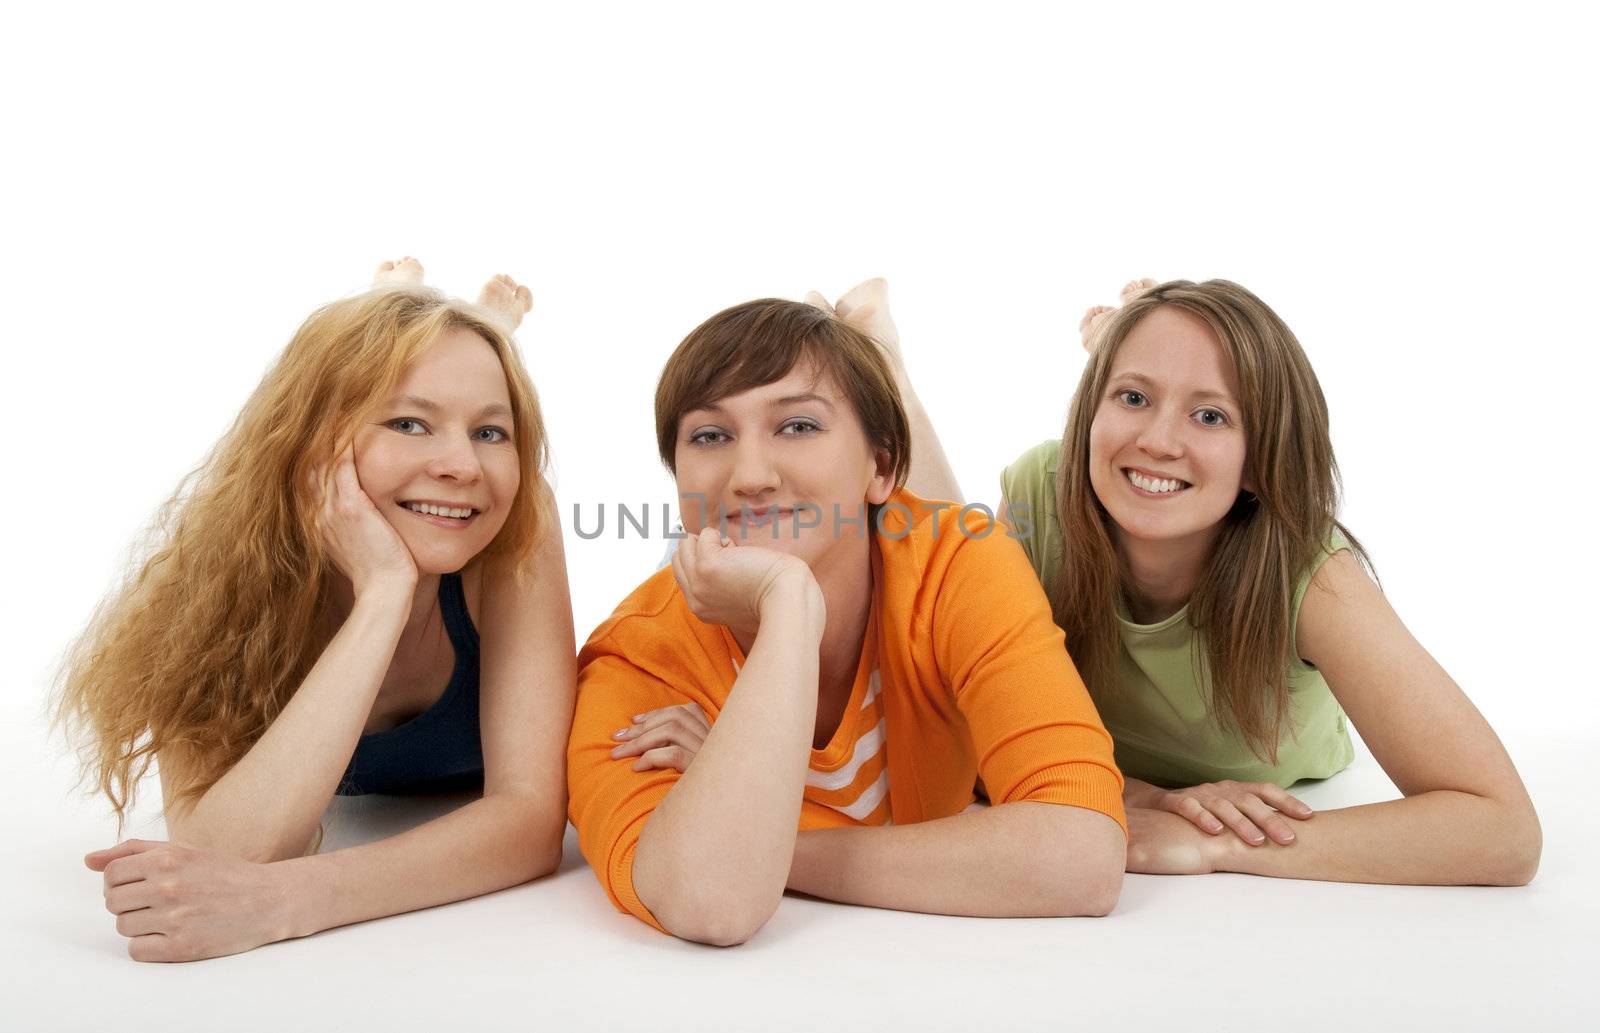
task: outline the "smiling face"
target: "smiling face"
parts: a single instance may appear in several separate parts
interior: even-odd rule
[[[737,541],[793,553],[817,571],[836,550],[850,543],[864,545],[871,518],[865,507],[883,503],[894,490],[894,464],[887,450],[873,448],[851,403],[814,364],[803,361],[778,381],[728,396],[685,413],[678,422],[674,459],[684,529],[692,535],[721,521],[727,535]],[[835,523],[835,512],[844,520],[863,520],[861,525]]]
[[[1245,476],[1246,440],[1236,378],[1220,343],[1205,321],[1169,304],[1153,310],[1128,333],[1116,354],[1090,429],[1089,474],[1095,494],[1115,522],[1114,537],[1176,544],[1188,540],[1207,547],[1242,490],[1251,490]]]
[[[458,571],[490,544],[506,521],[520,484],[521,465],[512,436],[512,407],[504,373],[494,349],[479,335],[462,327],[448,330],[419,356],[369,422],[357,432],[354,443],[355,467],[363,490],[400,535],[423,575]]]

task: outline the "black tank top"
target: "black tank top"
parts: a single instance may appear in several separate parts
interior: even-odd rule
[[[468,611],[459,574],[441,575],[438,595],[443,620],[456,657],[451,678],[442,696],[427,710],[397,727],[361,736],[338,791],[341,796],[374,793],[398,795],[481,789],[484,775],[479,720],[479,640]]]

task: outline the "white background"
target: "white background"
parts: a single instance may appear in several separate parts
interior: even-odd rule
[[[52,7],[9,12],[0,46],[3,134],[6,458],[3,739],[9,846],[0,851],[4,1029],[439,1027],[851,1028],[868,1025],[1017,1029],[1150,1019],[1206,1026],[1580,1026],[1597,1012],[1578,954],[1592,955],[1594,821],[1583,801],[1599,719],[1592,662],[1596,351],[1595,24],[1567,5],[1049,4],[517,6],[389,4]],[[574,851],[555,879],[476,901],[174,970],[128,963],[79,854],[114,840],[104,804],[71,793],[72,767],[39,722],[53,669],[155,508],[212,444],[300,320],[320,302],[359,289],[380,258],[420,255],[437,286],[470,296],[491,272],[512,272],[537,298],[519,337],[546,407],[580,637],[656,564],[661,542],[576,539],[571,509],[670,499],[654,448],[650,402],[661,362],[691,326],[728,303],[887,276],[911,371],[970,499],[993,501],[1000,467],[1059,428],[1082,362],[1075,329],[1081,311],[1136,276],[1236,279],[1270,302],[1300,336],[1328,394],[1351,527],[1367,542],[1398,611],[1503,734],[1545,823],[1545,868],[1530,888],[1492,891],[1318,886],[1248,878],[1130,879],[1117,917],[1101,922],[985,922],[900,915],[792,900],[752,945],[721,953],[672,943],[613,913]],[[1394,794],[1364,754],[1353,770],[1307,794],[1315,806]],[[357,837],[418,816],[375,801],[350,824]]]

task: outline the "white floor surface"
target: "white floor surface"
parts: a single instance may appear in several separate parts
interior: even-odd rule
[[[1416,888],[1305,883],[1226,875],[1191,878],[1128,877],[1117,912],[1107,919],[987,920],[913,915],[787,897],[772,922],[744,947],[721,950],[674,941],[612,910],[569,835],[564,867],[550,879],[470,901],[343,929],[198,964],[163,966],[130,962],[101,902],[98,876],[81,867],[80,855],[112,840],[102,804],[70,793],[72,770],[33,714],[7,703],[0,738],[5,784],[35,787],[11,802],[13,837],[4,850],[6,992],[0,1027],[8,1031],[415,1030],[777,1030],[1290,1029],[1593,1030],[1600,1015],[1593,979],[1597,884],[1589,869],[1600,843],[1586,804],[1589,730],[1504,735],[1540,808],[1546,843],[1542,871],[1526,889]],[[334,845],[384,835],[435,813],[450,802],[372,798],[340,802],[330,822]],[[1349,771],[1300,793],[1318,809],[1385,798],[1395,791],[1364,750]]]

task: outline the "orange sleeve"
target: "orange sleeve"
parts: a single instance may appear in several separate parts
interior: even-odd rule
[[[992,802],[1037,801],[1083,807],[1108,815],[1128,830],[1122,800],[1123,778],[1115,764],[1113,743],[1064,645],[1064,633],[1054,624],[1046,596],[1019,544],[1005,535],[1005,526],[991,523],[985,537],[962,537],[946,567],[933,604],[932,628],[935,660],[953,690],[957,707],[968,724],[982,778]]]
[[[692,701],[688,696],[615,654],[603,653],[590,659],[587,648],[578,680],[577,704],[567,754],[569,817],[578,832],[580,849],[615,906],[666,932],[635,894],[631,877],[634,855],[645,822],[681,776],[676,770],[633,771],[633,758],[612,758],[613,732],[628,726],[635,714]]]

